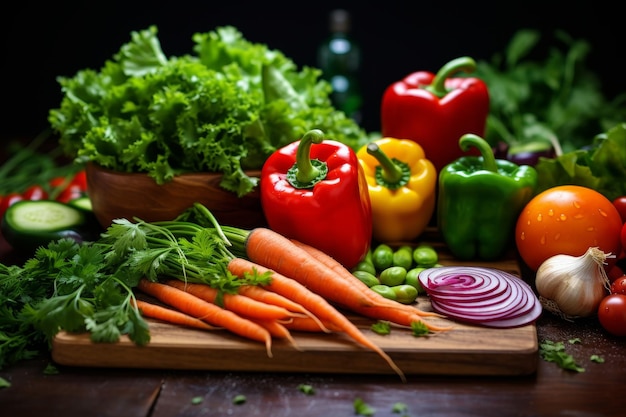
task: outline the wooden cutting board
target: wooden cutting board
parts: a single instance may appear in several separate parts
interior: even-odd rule
[[[395,373],[379,355],[356,344],[342,334],[312,334],[301,332],[292,332],[298,348],[284,340],[274,340],[270,358],[263,344],[247,340],[223,330],[205,331],[188,329],[150,320],[151,343],[142,347],[136,346],[126,336],[114,344],[92,343],[88,334],[70,334],[62,331],[53,339],[52,358],[59,364],[72,366],[233,371],[256,371],[312,373],[389,374]],[[454,325],[452,330],[425,337],[414,337],[410,330],[394,327],[389,335],[379,335],[370,330],[372,320],[347,314],[362,331],[386,352],[406,374],[471,375],[527,375],[536,372],[538,357],[538,342],[535,324],[509,329],[495,329],[460,323],[441,318],[431,319],[434,324]],[[499,262],[463,262],[469,266],[486,266],[500,269],[520,276],[519,266],[514,256],[509,256]],[[441,243],[433,243],[440,256],[440,263],[444,265],[459,265]],[[428,311],[432,310],[427,297],[418,297],[418,308]]]

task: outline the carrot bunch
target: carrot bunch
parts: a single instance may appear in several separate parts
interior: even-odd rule
[[[358,344],[379,354],[403,380],[404,374],[387,354],[336,308],[346,309],[373,319],[384,320],[402,326],[422,323],[432,332],[448,330],[425,321],[428,317],[435,314],[386,299],[372,291],[331,257],[311,247],[289,239],[267,228],[248,230],[220,225],[206,207],[197,204],[173,221],[152,223],[120,221],[110,227],[105,235],[113,241],[126,240],[126,244],[118,246],[112,256],[127,257],[123,264],[145,275],[138,281],[137,289],[151,295],[180,312],[215,327],[223,328],[247,338],[264,343],[270,357],[272,337],[287,339],[297,348],[290,331],[294,330],[344,333]],[[143,307],[144,315],[149,316],[148,309]],[[166,316],[152,317],[168,320]]]

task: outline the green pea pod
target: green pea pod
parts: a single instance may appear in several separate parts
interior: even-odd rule
[[[354,276],[364,283],[369,287],[380,284],[379,280],[375,275],[363,270],[357,270],[353,272]]]
[[[416,299],[418,295],[418,290],[414,286],[406,284],[401,284],[403,285],[399,285],[391,287],[392,291],[396,294],[396,301],[397,301],[403,304],[412,304]]]
[[[404,283],[407,271],[404,267],[398,266],[392,266],[385,269],[381,272],[379,277],[380,283],[385,285],[392,286],[399,285]]]
[[[396,294],[392,288],[386,285],[380,284],[370,287],[370,288],[379,294],[384,297],[395,301],[397,299],[397,295]]]

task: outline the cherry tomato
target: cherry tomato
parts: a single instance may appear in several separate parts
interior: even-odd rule
[[[607,275],[609,279],[610,282],[613,282],[619,278],[620,278],[626,275],[626,273],[620,266],[616,265],[615,265],[607,271]]]
[[[620,233],[623,224],[617,208],[602,194],[588,187],[572,185],[552,187],[533,197],[520,214],[516,225],[515,238],[517,249],[524,262],[534,271],[548,258],[560,254],[575,256],[581,256],[591,247],[597,247],[605,253],[620,254],[621,250]],[[609,258],[607,262],[607,270],[615,264],[616,258]]]
[[[599,305],[598,312],[598,318],[603,328],[608,332],[616,336],[626,336],[626,295],[620,294],[612,294],[603,298]]]
[[[58,190],[51,192],[55,199],[55,200],[66,203],[77,198],[81,197],[86,193],[87,187],[86,176],[83,171],[79,171],[73,178],[57,177],[50,180],[49,184],[53,190],[61,188],[60,192]]]
[[[86,192],[87,190],[87,184],[86,171],[84,170],[80,170],[82,171],[77,172],[73,178],[71,182],[71,184],[77,186],[82,192]]]
[[[617,209],[621,217],[623,223],[626,223],[626,196],[620,196],[613,200],[613,204]]]
[[[621,245],[622,243],[622,248],[626,249],[626,223],[623,224],[620,235]]]
[[[626,295],[626,275],[623,275],[623,276],[619,278],[612,282],[611,287],[611,293],[614,294],[621,294]]]
[[[4,214],[8,207],[9,207],[15,203],[24,199],[21,194],[17,193],[12,193],[5,195],[0,202],[0,220],[4,215]]]
[[[33,185],[25,189],[27,190],[22,193],[22,197],[26,200],[43,200],[48,198],[48,194],[42,186],[38,185]]]

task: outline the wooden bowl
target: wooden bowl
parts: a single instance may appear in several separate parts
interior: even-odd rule
[[[122,173],[103,168],[91,163],[86,167],[89,194],[95,216],[104,229],[109,227],[114,219],[123,218],[133,221],[134,217],[150,222],[173,219],[196,202],[203,204],[209,209],[221,224],[249,229],[260,226],[266,226],[266,221],[262,211],[258,189],[241,198],[235,194],[224,189],[219,185],[222,175],[214,173],[193,173],[176,176],[172,181],[162,185],[157,184],[148,174],[136,173]],[[246,173],[251,176],[259,176],[261,171],[250,171]]]

